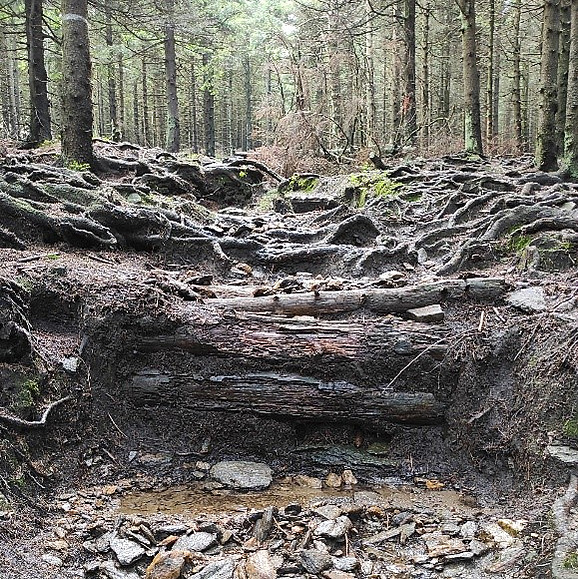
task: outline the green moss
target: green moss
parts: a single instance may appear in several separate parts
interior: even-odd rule
[[[86,163],[81,163],[75,160],[74,160],[67,162],[66,167],[71,170],[80,172],[90,170],[90,164]]]
[[[567,420],[564,424],[562,429],[565,436],[573,438],[578,438],[578,415],[576,415],[571,418]]]
[[[23,410],[31,408],[40,394],[40,385],[37,379],[25,379],[19,386],[14,396],[13,405],[17,410]]]
[[[349,183],[351,187],[357,189],[357,194],[353,196],[354,204],[359,208],[364,207],[366,202],[369,197],[388,198],[397,197],[403,188],[402,184],[391,179],[383,172],[379,171],[370,172],[353,174],[349,176]]]
[[[508,242],[507,248],[509,252],[514,252],[518,254],[522,253],[530,244],[532,240],[529,236],[521,234],[512,234]]]
[[[289,182],[286,187],[285,191],[293,191],[303,193],[310,193],[317,187],[319,180],[317,177],[295,175],[290,178]]]
[[[578,553],[576,552],[572,552],[574,553],[569,553],[565,558],[563,562],[563,567],[566,569],[577,569],[578,567]]]

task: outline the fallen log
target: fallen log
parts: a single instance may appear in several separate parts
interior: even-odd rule
[[[445,406],[430,393],[423,392],[411,393],[393,392],[377,389],[369,389],[343,381],[326,381],[294,374],[258,373],[243,375],[220,375],[206,378],[195,374],[173,374],[149,368],[138,373],[124,383],[121,393],[138,406],[167,405],[193,410],[237,412],[250,412],[260,415],[320,422],[342,422],[376,426],[388,422],[421,425],[442,423]]]
[[[408,287],[391,289],[366,289],[343,291],[324,291],[305,293],[244,298],[243,297],[211,300],[211,304],[217,307],[239,311],[264,312],[272,312],[293,315],[317,315],[349,312],[364,308],[379,313],[400,313],[411,309],[442,302],[472,299],[478,301],[495,301],[501,298],[507,290],[507,284],[503,278],[472,278],[463,280],[458,279],[442,280]]]

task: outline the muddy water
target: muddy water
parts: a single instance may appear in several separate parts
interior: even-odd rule
[[[447,514],[453,512],[464,514],[475,511],[481,511],[472,498],[452,490],[444,490],[432,491],[413,486],[388,486],[365,488],[356,487],[340,490],[327,488],[319,489],[308,488],[289,483],[276,482],[268,489],[257,492],[241,492],[225,490],[209,491],[204,490],[202,484],[196,486],[176,487],[158,491],[131,492],[121,499],[120,506],[121,513],[146,515],[157,514],[179,514],[193,517],[202,513],[213,514],[237,511],[241,512],[252,509],[262,509],[272,505],[281,508],[294,503],[306,506],[324,502],[354,502],[379,504],[386,508],[425,510]]]

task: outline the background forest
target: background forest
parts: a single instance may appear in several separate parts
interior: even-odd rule
[[[541,91],[541,28],[547,5],[556,5],[556,20],[560,35],[557,97],[559,143],[563,142],[570,39],[570,1],[494,0],[474,6],[473,1],[353,0],[100,0],[89,3],[95,136],[224,157],[234,151],[256,149],[266,161],[281,158],[284,175],[305,168],[303,160],[319,156],[333,161],[366,156],[368,149],[381,154],[412,146],[419,154],[434,155],[463,149],[465,70],[462,63],[462,32],[468,28],[468,10],[475,22],[477,57],[474,46],[473,67],[477,64],[480,83],[481,127],[485,153],[520,153],[532,150],[538,129]],[[52,0],[12,0],[0,6],[0,136],[43,142],[61,132],[61,6]],[[34,127],[39,108],[31,114],[30,95],[47,91],[46,118]],[[44,52],[46,83],[38,54],[31,56],[30,46]]]

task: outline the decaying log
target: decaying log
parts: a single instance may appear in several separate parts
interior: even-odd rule
[[[415,308],[451,300],[463,300],[472,299],[480,301],[490,300],[495,301],[502,297],[507,289],[507,284],[503,278],[472,278],[463,280],[455,279],[437,281],[419,285],[393,289],[371,289],[340,291],[314,292],[309,293],[267,296],[251,298],[234,298],[211,300],[214,306],[240,311],[265,312],[273,312],[294,315],[320,315],[353,311],[364,308],[379,313],[399,313]]]
[[[208,378],[192,374],[172,374],[151,369],[137,373],[123,385],[122,394],[130,399],[137,405],[174,405],[195,410],[204,410],[233,412],[248,411],[261,415],[304,420],[357,423],[374,426],[388,422],[408,424],[440,424],[443,420],[444,406],[430,393],[402,393],[368,389],[343,381],[326,382],[313,378],[293,374],[257,373],[240,376],[234,375],[213,376]]]

